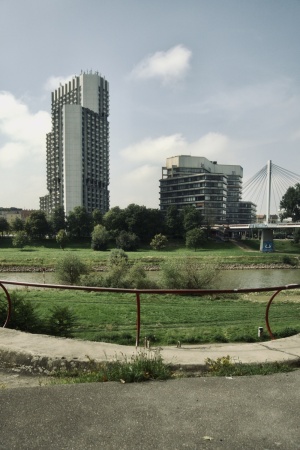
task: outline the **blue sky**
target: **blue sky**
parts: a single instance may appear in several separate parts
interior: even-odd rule
[[[236,164],[244,167],[244,181],[253,176],[269,161],[300,174],[300,62],[299,53],[300,31],[300,0],[84,0],[0,0],[0,203],[2,207],[38,208],[39,197],[46,194],[46,155],[45,134],[51,130],[50,111],[50,92],[61,82],[84,70],[97,70],[110,82],[110,140],[111,206],[125,207],[132,202],[154,208],[159,206],[159,178],[167,157],[182,154],[205,157],[221,164]]]

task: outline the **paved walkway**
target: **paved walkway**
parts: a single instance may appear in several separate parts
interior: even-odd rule
[[[25,333],[19,331],[0,328],[0,360],[2,366],[21,368],[25,371],[42,373],[54,370],[58,368],[66,368],[84,366],[92,359],[97,362],[112,360],[119,358],[129,357],[141,351],[146,351],[143,347],[137,349],[132,346],[125,346],[107,343],[85,341]],[[290,362],[298,361],[300,357],[300,334],[290,337],[266,342],[256,343],[189,345],[182,345],[179,349],[175,346],[159,347],[161,356],[165,362],[174,366],[195,369],[204,367],[206,358],[215,359],[229,355],[235,361],[245,363],[257,363],[281,361]]]
[[[300,402],[300,370],[289,373],[282,373],[269,376],[183,378],[161,382],[123,384],[115,382],[68,385],[44,385],[42,376],[29,376],[21,389],[17,381],[15,387],[5,383],[1,387],[1,370],[0,375],[0,449],[75,450],[157,450],[196,450],[200,449],[221,450],[264,450],[269,449],[300,450],[299,408]],[[100,361],[131,355],[142,349],[102,343],[88,342],[30,334],[6,329],[0,329],[0,355],[1,365],[14,366],[24,370],[44,373],[57,367],[86,364],[90,358]],[[207,357],[214,359],[228,355],[237,360],[247,363],[270,361],[294,361],[300,358],[300,335],[266,343],[246,344],[225,344],[173,347],[164,347],[160,349],[164,361],[176,365],[195,368],[203,366]],[[27,380],[37,380],[35,387]]]

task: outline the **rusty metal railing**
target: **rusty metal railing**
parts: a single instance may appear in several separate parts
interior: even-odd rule
[[[141,325],[141,294],[150,294],[163,295],[167,294],[180,295],[197,295],[201,296],[205,295],[222,294],[250,293],[257,292],[274,292],[268,302],[266,308],[265,321],[268,332],[271,339],[275,339],[270,327],[269,320],[269,313],[270,307],[275,297],[282,291],[287,290],[298,289],[300,288],[300,284],[290,284],[282,286],[255,288],[227,289],[221,289],[217,290],[211,289],[185,289],[181,290],[167,289],[133,289],[94,287],[82,286],[64,285],[46,284],[22,282],[12,281],[0,280],[0,286],[3,290],[6,296],[8,304],[7,312],[7,316],[3,327],[6,327],[10,319],[12,310],[12,302],[8,291],[4,285],[15,285],[29,287],[54,289],[75,290],[91,292],[100,292],[131,293],[135,295],[136,299],[136,347],[139,346]]]

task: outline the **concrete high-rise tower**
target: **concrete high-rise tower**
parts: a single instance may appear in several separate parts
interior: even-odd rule
[[[83,72],[64,85],[60,85],[52,94],[51,112],[52,116],[52,131],[47,134],[47,189],[49,194],[40,198],[40,208],[49,214],[56,208],[61,206],[67,214],[77,206],[84,206],[89,213],[98,208],[103,214],[109,210],[109,124],[108,120],[109,110],[109,83],[97,73]]]

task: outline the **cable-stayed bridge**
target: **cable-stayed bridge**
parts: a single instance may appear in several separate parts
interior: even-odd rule
[[[300,223],[282,222],[270,223],[271,211],[278,216],[280,213],[280,202],[289,187],[295,186],[295,184],[300,183],[300,175],[273,164],[272,161],[268,161],[266,165],[246,182],[243,187],[243,200],[251,201],[257,205],[258,212],[264,215],[265,219],[263,223],[239,224],[229,225],[230,230],[237,230],[239,231],[252,229],[261,230],[261,251],[270,252],[274,251],[273,236],[273,230],[277,229],[300,228]]]
[[[278,214],[280,210],[280,202],[283,196],[289,187],[293,186],[297,183],[300,183],[300,175],[285,169],[276,165],[270,161],[257,173],[244,183],[243,188],[243,200],[249,200],[256,204],[258,214],[266,214],[266,222],[268,223],[270,219],[270,214]]]

